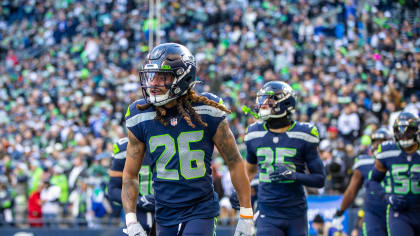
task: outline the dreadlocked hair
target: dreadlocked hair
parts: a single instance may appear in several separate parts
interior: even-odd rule
[[[178,112],[188,124],[191,127],[195,129],[196,125],[192,123],[191,116],[192,116],[195,122],[204,127],[206,127],[209,125],[205,122],[203,122],[200,116],[194,109],[191,104],[193,102],[202,103],[216,108],[230,114],[232,112],[225,107],[225,106],[207,98],[207,97],[197,95],[194,90],[190,89],[187,94],[177,98],[177,102],[176,106]],[[166,109],[162,106],[154,106],[157,112],[155,119],[165,126],[169,125],[168,124],[164,117],[166,116]],[[145,110],[154,105],[149,103],[141,105],[137,104],[136,106],[138,110]]]
[[[188,112],[188,113],[192,115],[194,120],[200,125],[204,127],[206,127],[209,125],[205,122],[203,122],[201,118],[196,112],[191,105],[191,100],[188,94],[187,95],[182,97],[181,100],[182,103],[185,108]]]
[[[191,104],[193,102],[200,102],[205,104],[211,106],[215,107],[227,113],[231,113],[231,111],[229,110],[223,105],[213,101],[203,96],[200,96],[196,94],[194,90],[190,89],[186,95],[182,96],[177,99],[178,102],[177,105],[178,112],[181,114],[184,119],[191,127],[195,128],[195,126],[192,122],[191,120],[191,116],[192,116],[195,122],[204,127],[206,127],[209,125],[205,122],[203,122],[200,116],[194,109]]]
[[[159,121],[159,122],[165,126],[169,125],[168,124],[168,122],[166,121],[164,117],[166,116],[166,109],[162,107],[158,106],[155,106],[157,113],[156,111],[156,115],[155,119]]]
[[[199,123],[201,125],[205,127],[207,127],[207,123],[204,123],[195,111],[191,106],[190,102],[188,100],[188,96],[185,95],[180,97],[177,100],[177,105],[176,103],[177,109],[178,111],[187,123],[193,128],[195,128],[195,125],[192,123],[190,114],[193,115],[195,121]],[[189,106],[189,108],[186,107]],[[198,121],[197,119],[198,117]]]

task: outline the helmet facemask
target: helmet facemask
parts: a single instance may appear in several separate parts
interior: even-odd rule
[[[145,69],[140,72],[140,82],[144,98],[149,102],[156,106],[161,106],[166,104],[177,97],[173,95],[175,76],[171,71],[153,70],[149,70]]]
[[[403,148],[409,148],[416,144],[416,142],[418,138],[418,125],[416,121],[412,120],[400,120],[402,121],[397,121],[394,125],[394,132],[395,138],[400,146]]]
[[[267,120],[271,118],[282,118],[288,116],[294,112],[294,106],[293,102],[294,98],[292,98],[293,94],[284,94],[286,93],[272,94],[268,93],[268,94],[261,93],[257,95],[256,102],[256,111],[258,112],[259,118],[263,120]]]

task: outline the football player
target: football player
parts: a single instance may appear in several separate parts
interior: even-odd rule
[[[246,169],[251,180],[258,170],[259,176],[258,203],[259,214],[256,220],[257,235],[308,235],[307,206],[303,185],[310,187],[320,188],[324,186],[325,178],[325,168],[319,156],[317,148],[319,142],[318,131],[316,127],[310,124],[297,122],[292,119],[296,104],[295,93],[289,85],[283,82],[273,81],[265,84],[257,94],[256,102],[259,117],[262,121],[254,123],[248,127],[245,139],[247,150],[247,158]],[[305,173],[305,165],[307,165],[310,173]]]
[[[167,43],[156,46],[149,54],[145,64],[140,72],[140,80],[144,99],[140,99],[129,106],[126,115],[126,125],[128,132],[127,158],[123,174],[123,188],[122,192],[123,206],[126,213],[126,222],[130,236],[137,235],[143,235],[144,231],[135,216],[138,187],[137,174],[145,154],[149,155],[152,161],[153,183],[155,198],[155,212],[157,235],[162,236],[171,235],[213,235],[215,231],[216,217],[219,212],[218,198],[213,188],[210,164],[215,145],[228,166],[233,184],[238,193],[241,206],[241,218],[238,222],[235,234],[251,235],[253,227],[253,215],[250,199],[250,186],[236,142],[226,119],[226,113],[230,112],[222,103],[221,99],[211,93],[196,94],[193,88],[196,83],[196,65],[195,58],[187,48],[175,43]]]
[[[409,236],[420,235],[420,162],[419,139],[419,119],[416,115],[406,112],[401,112],[393,124],[393,128],[395,141],[382,143],[378,148],[378,152],[372,172],[371,179],[379,183],[385,178],[386,172],[390,171],[391,186],[392,192],[385,197],[389,203],[387,209],[387,224],[390,235]]]
[[[142,166],[139,173],[139,194],[137,204],[137,218],[143,229],[150,235],[155,235],[154,230],[152,230],[154,209],[154,199],[152,187],[152,175],[150,167],[151,162],[147,155],[143,160]],[[108,189],[108,196],[114,205],[121,206],[122,202],[121,198],[122,180],[123,171],[125,163],[128,138],[123,138],[113,145],[113,158],[109,174],[110,177]]]
[[[366,192],[364,204],[364,210],[363,235],[369,235],[387,236],[386,223],[386,200],[379,198],[382,194],[377,194],[376,190],[370,193],[369,188],[370,182],[368,181],[375,161],[374,156],[379,145],[383,142],[391,140],[391,134],[386,128],[380,128],[373,133],[371,137],[372,141],[372,148],[368,150],[368,154],[361,155],[357,158],[353,167],[353,174],[350,183],[345,192],[340,207],[334,216],[338,217],[342,216],[344,212],[354,201],[360,189],[364,186],[366,187]],[[390,181],[387,177],[383,183],[385,187],[381,192],[387,191],[390,192],[390,187],[389,185]],[[371,153],[373,149],[375,153]]]

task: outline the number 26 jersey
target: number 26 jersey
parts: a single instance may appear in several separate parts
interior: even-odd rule
[[[214,146],[213,137],[215,134],[218,126],[225,118],[225,113],[217,108],[201,103],[193,103],[192,105],[195,110],[208,125],[208,127],[203,127],[198,124],[192,119],[196,127],[192,129],[177,111],[176,107],[167,110],[166,120],[169,125],[165,126],[155,119],[156,115],[155,109],[151,107],[144,111],[141,111],[136,108],[136,104],[145,104],[144,100],[138,100],[129,106],[126,115],[126,126],[135,136],[139,140],[145,144],[147,149],[146,151],[152,162],[151,166],[153,174],[153,186],[157,207],[156,215],[158,223],[168,225],[181,223],[177,221],[186,220],[185,215],[193,215],[196,213],[180,213],[184,215],[176,215],[172,216],[168,208],[184,208],[194,206],[201,202],[212,201],[214,197],[214,193],[210,168]],[[219,98],[212,94],[208,93],[202,95],[219,103]],[[164,214],[159,214],[159,206],[165,207]],[[218,205],[215,205],[216,210],[214,216],[218,214]]]

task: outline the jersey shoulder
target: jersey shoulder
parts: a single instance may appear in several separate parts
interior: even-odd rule
[[[388,141],[381,143],[378,147],[378,149],[376,157],[377,159],[381,160],[399,156],[401,153],[401,151],[397,144],[393,141]]]
[[[119,140],[114,144],[113,149],[113,155],[115,159],[125,159],[126,155],[126,151],[128,142],[128,138],[127,137]]]
[[[143,105],[147,102],[143,99],[139,99],[129,105],[125,114],[126,126],[128,127],[132,127],[136,125],[145,121],[153,120],[155,118],[156,114],[155,110],[154,109],[152,105],[148,108],[144,110],[139,110],[136,105]]]
[[[375,161],[375,159],[370,156],[366,154],[362,154],[364,155],[359,155],[355,160],[354,162],[353,169],[357,169],[364,166],[373,165]]]
[[[286,133],[289,138],[299,139],[299,140],[311,143],[319,144],[319,133],[317,127],[313,124],[309,123],[299,122],[296,121],[292,126]]]
[[[225,112],[215,107],[206,104],[202,102],[198,102],[193,104],[194,110],[200,115],[207,115],[211,117],[219,118],[223,118],[227,115],[226,114]],[[215,94],[207,92],[205,92],[198,95],[206,98],[222,105],[223,105],[223,100]]]
[[[212,93],[208,92],[204,92],[200,94],[199,95],[207,98],[220,104],[223,104],[223,99],[216,95]]]
[[[246,128],[245,136],[244,140],[245,142],[250,141],[257,138],[261,138],[265,136],[268,132],[267,130],[264,122],[259,121],[253,123]]]

